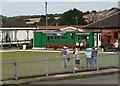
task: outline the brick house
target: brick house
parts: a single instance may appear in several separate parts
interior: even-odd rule
[[[120,11],[116,13],[114,13],[114,14],[107,17],[101,20],[90,24],[83,27],[84,31],[98,31],[102,32],[102,43],[107,43],[112,44],[118,39],[120,39],[119,35],[120,33],[120,20],[119,22],[120,18]]]

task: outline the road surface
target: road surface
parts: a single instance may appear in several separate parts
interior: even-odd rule
[[[116,73],[117,74],[107,75],[103,75],[90,78],[76,79],[78,80],[72,79],[74,80],[63,80],[53,81],[39,82],[35,82],[31,84],[118,84],[118,74]]]

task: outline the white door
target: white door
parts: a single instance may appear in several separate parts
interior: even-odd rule
[[[98,33],[98,47],[101,46],[101,33]]]
[[[94,47],[97,47],[97,33],[94,33]]]

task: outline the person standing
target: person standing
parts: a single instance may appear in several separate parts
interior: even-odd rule
[[[73,69],[78,70],[79,70],[80,61],[80,57],[79,52],[80,48],[76,48],[75,51],[74,55],[75,63],[75,68]]]
[[[83,50],[83,47],[84,45],[82,41],[80,44],[80,49]]]
[[[91,65],[92,61],[91,56],[92,58],[92,52],[91,48],[87,48],[86,52],[85,53],[87,57],[86,58],[86,68],[88,68],[89,64],[91,68],[92,66]]]
[[[98,61],[97,63],[98,57],[98,52],[97,48],[93,48],[92,51],[92,65],[93,69],[95,67],[97,67]]]
[[[68,49],[66,49],[67,53],[67,62],[69,68],[70,56],[70,50]]]
[[[78,42],[76,40],[76,47],[79,48],[79,46],[80,46]]]
[[[120,40],[119,38],[118,45],[118,52],[120,52]]]
[[[83,47],[84,51],[87,47],[87,44],[88,43],[84,42],[84,49]]]
[[[118,48],[119,44],[117,39],[116,42],[114,44],[114,49],[115,47],[114,52],[118,52]]]
[[[61,52],[62,54],[62,69],[65,69],[63,68],[68,67],[67,54],[67,50],[65,50],[69,47],[64,46]]]

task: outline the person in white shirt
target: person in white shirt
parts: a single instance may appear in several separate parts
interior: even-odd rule
[[[92,66],[92,57],[91,59],[92,55],[92,49],[91,48],[87,48],[86,52],[85,53],[87,57],[86,60],[86,68],[88,68],[89,64],[91,68]]]
[[[79,48],[79,44],[76,40],[76,47]]]
[[[80,61],[80,57],[79,52],[80,48],[76,48],[75,51],[74,55],[75,63],[75,68],[73,69],[78,70],[79,70]]]
[[[118,52],[118,48],[119,44],[117,39],[116,42],[114,44],[114,52]]]
[[[84,45],[82,41],[80,44],[80,49],[83,50],[83,47]]]

